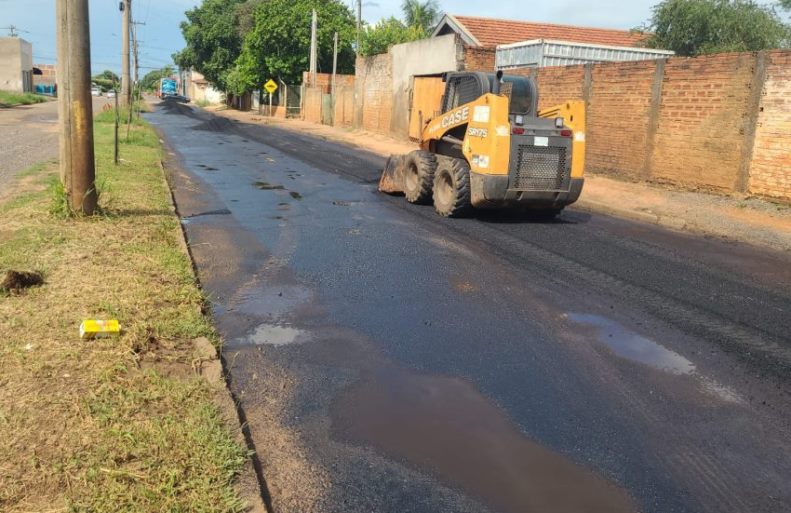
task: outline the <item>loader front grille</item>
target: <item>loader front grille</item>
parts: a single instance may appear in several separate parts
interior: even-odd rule
[[[517,152],[516,167],[511,188],[532,191],[568,191],[570,186],[570,172],[566,164],[567,156],[567,148],[554,146],[542,147],[530,145],[519,145]]]

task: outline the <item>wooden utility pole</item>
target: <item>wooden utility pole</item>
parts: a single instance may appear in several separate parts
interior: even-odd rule
[[[130,40],[131,0],[123,0],[120,4],[122,11],[122,53],[121,57],[122,65],[121,90],[121,102],[123,108],[131,105],[130,63]]]
[[[60,175],[70,209],[74,212],[90,215],[94,213],[97,202],[97,194],[95,186],[95,169],[93,135],[93,116],[90,72],[91,68],[90,55],[89,0],[57,0],[56,10],[57,22],[57,72],[59,80],[58,91],[60,134]]]
[[[316,85],[317,61],[317,13],[314,8],[312,12],[311,35],[310,60],[310,85],[315,88]]]

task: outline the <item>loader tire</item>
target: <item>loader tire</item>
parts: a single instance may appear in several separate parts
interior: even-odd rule
[[[443,217],[461,217],[469,214],[472,209],[470,195],[470,168],[464,160],[453,158],[442,158],[439,163],[435,173],[433,191],[434,204],[436,212]]]
[[[417,150],[406,155],[404,162],[404,191],[406,199],[411,203],[418,204],[427,204],[431,203],[434,174],[437,167],[437,160],[434,154],[426,151]]]

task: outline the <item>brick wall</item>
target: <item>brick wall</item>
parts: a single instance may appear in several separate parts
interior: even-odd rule
[[[316,82],[315,87],[320,87],[326,93],[331,93],[332,73],[316,73]],[[355,75],[348,75],[336,74],[336,87],[354,87]],[[303,71],[303,84],[309,84],[309,77],[310,73],[307,71]]]
[[[495,72],[495,56],[496,50],[494,49],[478,48],[464,45],[463,53],[463,66],[465,71],[470,71]]]
[[[766,76],[758,116],[750,173],[750,181],[749,192],[781,199],[791,200],[791,52],[778,52],[766,53]]]
[[[56,74],[56,66],[52,64],[33,64],[34,68],[38,68],[42,73],[41,75],[33,75],[34,84],[40,84],[53,85],[57,83]]]
[[[755,54],[744,53],[708,56],[691,59],[669,59],[665,66],[659,115],[650,174],[652,178],[682,185],[710,188],[722,191],[737,191],[743,154],[747,140],[745,136],[745,125],[754,72]]]
[[[649,130],[652,102],[652,88],[657,67],[655,60],[638,62],[618,63],[614,65],[598,65],[589,67],[589,77],[588,102],[586,116],[586,140],[587,144],[586,167],[591,172],[626,175],[631,178],[638,178],[644,175],[646,155],[649,150]]]
[[[381,133],[389,133],[392,110],[392,66],[391,55],[388,53],[357,59],[357,79],[355,83],[356,90],[355,95],[358,99],[358,111],[355,117],[355,126],[362,129]]]
[[[645,179],[722,192],[740,191],[791,200],[791,50],[764,53],[736,53],[690,58],[535,69],[515,69],[506,72],[535,77],[539,87],[539,108],[545,108],[569,99],[584,99],[587,104],[587,142],[586,171],[596,173],[607,173],[631,179]]]

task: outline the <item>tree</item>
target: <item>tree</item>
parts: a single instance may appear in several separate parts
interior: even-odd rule
[[[158,70],[153,70],[147,73],[142,79],[140,83],[140,89],[147,91],[153,91],[157,90],[161,79],[165,77],[171,77],[174,71],[171,66],[166,66]]]
[[[419,29],[427,37],[433,30],[439,19],[439,7],[436,0],[426,0],[422,2],[419,0],[404,0],[402,4],[402,9],[407,27]]]
[[[787,10],[791,10],[791,0],[779,0],[779,4],[782,8]]]
[[[330,72],[332,68],[334,32],[339,33],[338,73],[353,73],[355,56],[351,43],[355,38],[355,19],[349,8],[340,0],[268,0],[255,7],[254,26],[245,36],[242,53],[237,60],[234,75],[235,85],[257,85],[270,78],[278,78],[288,83],[300,83],[303,71],[309,68],[310,34],[312,9],[316,9],[318,16],[318,56],[317,63],[319,71]]]
[[[91,81],[98,86],[104,92],[112,90],[118,89],[120,85],[120,81],[119,77],[115,73],[110,70],[104,70],[102,73],[95,75],[91,78]]]
[[[182,68],[193,68],[202,73],[207,80],[222,90],[226,88],[226,74],[235,66],[235,62],[241,52],[242,36],[239,29],[238,8],[246,0],[204,0],[200,5],[186,12],[187,21],[182,22],[180,27],[188,47],[173,56],[174,62]]]
[[[733,51],[755,51],[774,48],[788,47],[791,34],[788,26],[783,23],[773,8],[760,5],[751,0],[665,0],[653,8],[653,15],[647,26],[647,31],[652,33],[646,41],[647,46],[674,50],[678,55],[688,56]]]
[[[407,42],[422,39],[425,35],[423,30],[415,26],[409,27],[395,17],[381,20],[373,26],[366,26],[361,38],[361,45],[360,54],[366,56],[384,53],[393,45]]]

